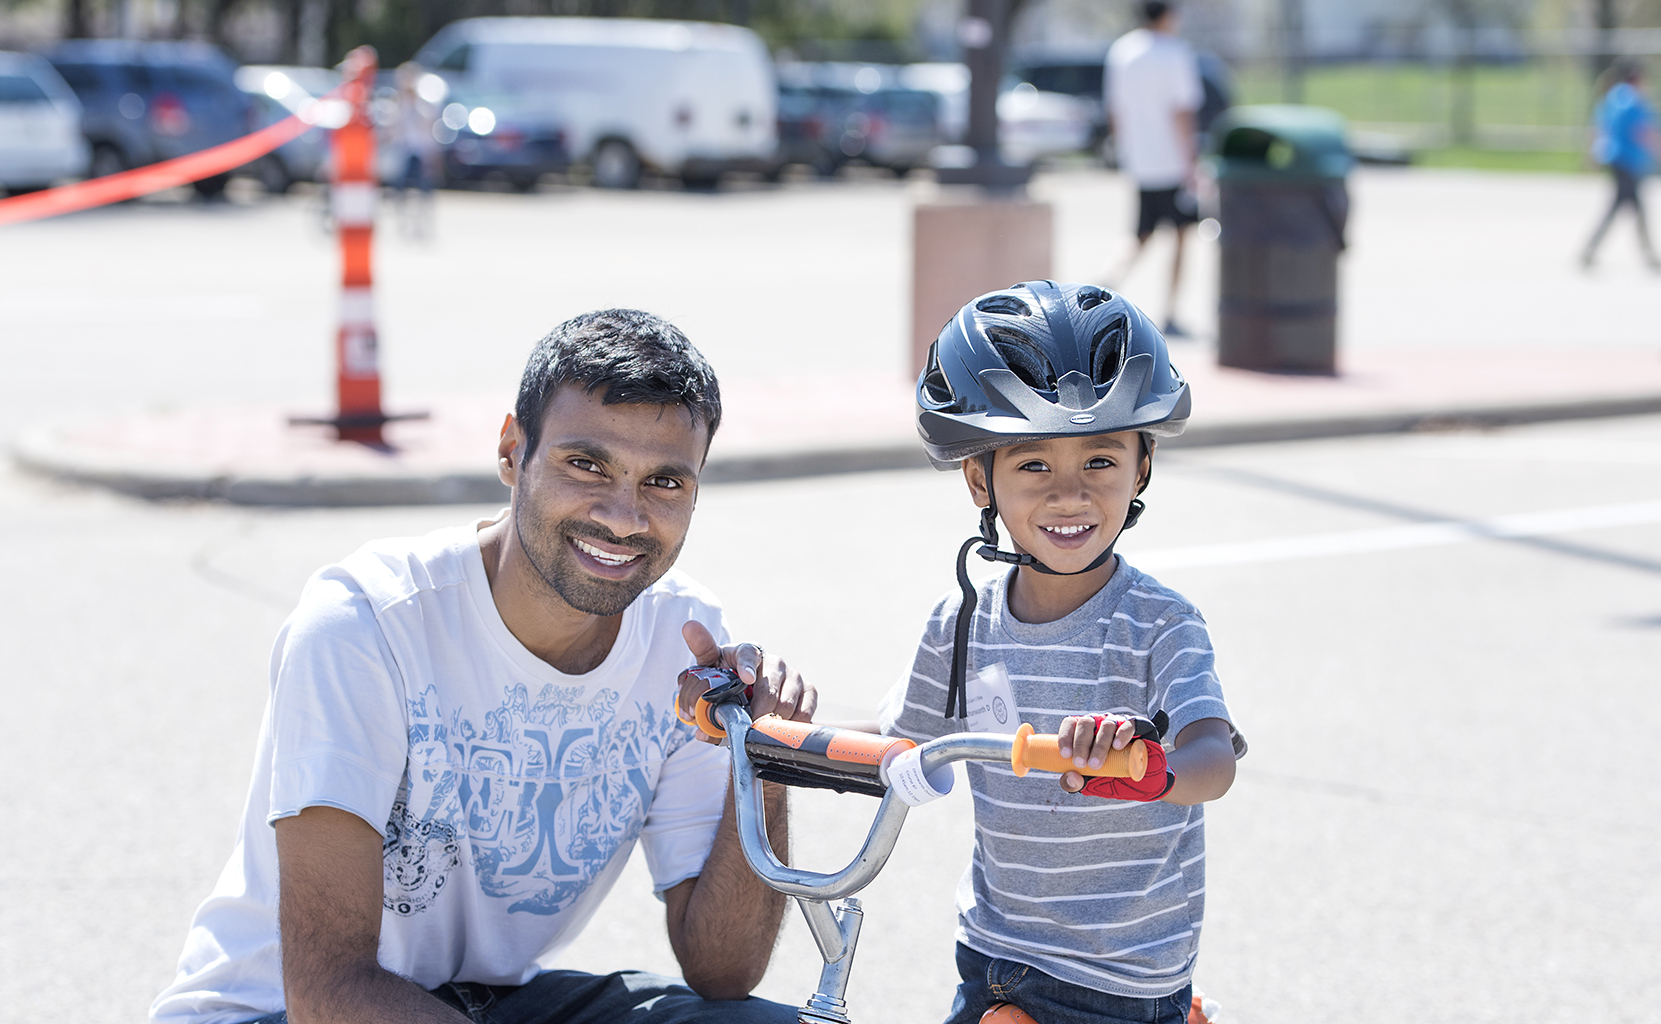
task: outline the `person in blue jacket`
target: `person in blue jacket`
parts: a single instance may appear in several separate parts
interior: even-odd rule
[[[1661,270],[1661,264],[1650,239],[1640,196],[1640,184],[1643,178],[1654,171],[1658,140],[1655,109],[1642,93],[1643,71],[1639,64],[1624,62],[1612,67],[1607,78],[1612,82],[1602,94],[1594,110],[1595,138],[1592,149],[1592,157],[1611,171],[1616,187],[1614,201],[1589,240],[1582,255],[1582,266],[1591,267],[1605,233],[1622,207],[1630,205],[1635,218],[1640,244],[1651,270]]]

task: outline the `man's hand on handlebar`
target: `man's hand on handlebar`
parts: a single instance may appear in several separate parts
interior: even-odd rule
[[[772,712],[788,720],[810,722],[817,707],[817,690],[776,655],[766,654],[759,645],[747,642],[722,647],[716,643],[711,633],[699,622],[689,621],[682,627],[683,638],[699,665],[723,667],[735,671],[744,682],[752,686],[749,702],[752,719]],[[704,691],[705,684],[695,679],[686,679],[677,698],[683,715],[688,715]],[[699,731],[699,738],[711,743],[721,742]]]

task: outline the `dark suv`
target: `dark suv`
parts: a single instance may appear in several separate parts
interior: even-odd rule
[[[931,150],[944,142],[938,98],[934,93],[895,86],[893,68],[828,63],[791,65],[780,70],[778,98],[779,165],[806,164],[822,175],[833,175],[841,165],[854,158],[905,175],[911,168],[926,164]]]
[[[91,174],[96,177],[172,158],[230,141],[253,130],[255,116],[248,96],[239,89],[234,81],[235,64],[216,48],[202,43],[107,40],[66,41],[44,55],[78,96],[84,109],[83,130],[92,147]],[[197,192],[207,197],[223,191],[228,174],[195,182]]]

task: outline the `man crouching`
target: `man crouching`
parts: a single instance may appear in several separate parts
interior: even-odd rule
[[[194,917],[175,983],[152,1004],[154,1022],[205,1024],[359,1022],[573,1022],[794,1021],[795,1009],[746,997],[764,973],[786,901],[751,875],[735,835],[726,750],[701,743],[675,713],[676,676],[691,664],[724,664],[755,685],[753,711],[811,721],[816,692],[755,644],[730,645],[718,602],[673,566],[687,535],[708,446],[722,416],[718,384],[703,356],[671,325],[642,311],[606,310],[568,320],[535,347],[499,443],[498,475],[512,490],[511,505],[493,518],[416,537],[378,541],[314,575],[274,644],[269,700],[238,844],[214,891]],[[640,840],[685,982],[632,971],[599,976],[538,966],[578,937]],[[769,783],[766,814],[775,851],[786,856],[785,791]]]

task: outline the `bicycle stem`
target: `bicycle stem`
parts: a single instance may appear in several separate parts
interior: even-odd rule
[[[824,962],[817,990],[798,1011],[798,1024],[850,1024],[844,1000],[864,914],[859,901],[850,896],[870,883],[887,861],[909,808],[890,794],[883,797],[866,842],[852,863],[837,873],[825,874],[796,869],[778,860],[767,837],[762,789],[744,745],[751,719],[746,708],[735,703],[716,706],[716,717],[727,733],[733,759],[734,801],[741,848],[752,868],[769,886],[792,897],[799,906]],[[835,909],[826,901],[843,899]]]

